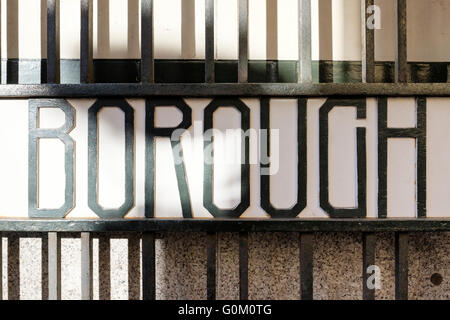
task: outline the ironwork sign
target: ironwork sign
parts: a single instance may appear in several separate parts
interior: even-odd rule
[[[211,98],[150,97],[146,98],[53,99],[0,100],[2,147],[9,152],[0,160],[2,173],[1,190],[5,196],[0,204],[0,213],[7,218],[21,212],[17,207],[27,203],[28,216],[35,218],[93,217],[106,218],[143,217],[179,218],[366,218],[418,218],[450,216],[450,203],[446,186],[450,170],[447,164],[450,153],[448,142],[450,113],[445,109],[450,99],[445,97],[393,98],[384,97],[372,98],[351,97],[345,98],[264,97],[260,98]]]

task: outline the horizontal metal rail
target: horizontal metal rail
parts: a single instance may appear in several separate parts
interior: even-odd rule
[[[420,219],[399,219],[395,218],[381,219],[333,219],[329,218],[319,219],[224,219],[217,218],[212,219],[143,219],[79,219],[0,219],[0,232],[133,232],[334,232],[351,232],[381,232],[408,231],[412,232],[445,231],[450,231],[450,218],[436,219],[432,218]]]
[[[57,98],[129,97],[166,96],[199,97],[226,96],[258,97],[265,96],[304,96],[308,97],[319,96],[389,96],[395,97],[404,96],[426,96],[430,97],[441,96],[450,96],[450,86],[446,83],[410,83],[406,84],[368,83],[298,84],[292,83],[278,84],[264,84],[252,83],[232,84],[227,84],[41,84],[33,85],[22,84],[0,85],[0,98],[34,98],[38,97]]]

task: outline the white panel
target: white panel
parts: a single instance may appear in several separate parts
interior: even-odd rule
[[[291,208],[297,201],[297,110],[297,100],[293,99],[277,100],[271,100],[270,119],[270,123],[271,129],[278,130],[278,136],[271,133],[271,154],[276,153],[278,148],[279,156],[279,164],[277,172],[270,177],[271,188],[270,189],[270,199],[273,206],[277,208]]]
[[[388,100],[387,117],[387,123],[388,127],[395,128],[409,128],[416,127],[417,118],[417,114],[415,100],[414,98],[391,98]]]
[[[58,128],[64,125],[66,120],[65,118],[65,114],[61,109],[57,108],[47,108],[43,107],[38,109],[39,115],[39,128],[50,129],[54,128]]]
[[[429,98],[427,101],[427,190],[427,217],[441,217],[450,215],[450,201],[449,194],[450,168],[449,164],[450,154],[450,125],[450,109],[448,108],[450,99],[446,98]]]
[[[319,0],[312,0],[311,3],[311,29],[312,35],[311,33],[312,56],[312,60],[319,60]]]
[[[216,0],[215,20],[216,48],[216,59],[237,59],[238,57],[238,4],[237,0]]]
[[[40,19],[41,1],[31,0],[19,0],[19,19],[20,27],[18,28],[19,46],[19,58],[24,59],[41,59],[41,23]],[[75,1],[69,1],[72,2],[78,3]]]
[[[175,216],[181,212],[181,206],[175,170],[173,154],[171,144],[169,138],[156,138],[156,160],[157,172],[155,182],[156,180],[156,212],[158,216]],[[177,108],[171,107],[157,107],[155,113],[155,125],[158,127],[176,127],[182,120],[182,114]],[[160,174],[158,170],[165,172]]]
[[[357,170],[356,159],[357,155],[356,148],[356,131],[355,126],[356,108],[340,107],[335,107],[329,114],[329,144],[328,148],[329,152],[329,198],[330,204],[335,207],[348,208],[353,208],[357,206]]]
[[[164,128],[177,127],[178,125],[182,120],[182,113],[178,108],[174,107],[156,107],[155,110],[155,127],[160,128]]]
[[[123,111],[117,108],[112,108],[108,107],[102,109],[98,114],[98,168],[98,179],[99,183],[98,192],[98,203],[105,208],[118,208],[124,203],[125,199],[125,132],[124,115]]]
[[[38,208],[59,208],[64,204],[65,198],[65,170],[64,166],[65,160],[64,149],[64,144],[58,139],[39,139],[39,174],[38,195],[39,193],[38,204]],[[65,115],[60,109],[46,108],[41,108],[39,111],[39,128],[57,128],[62,126],[65,121]]]
[[[356,159],[355,126],[367,126],[367,156],[368,216],[376,217],[377,163],[376,100],[370,98],[367,103],[367,120],[355,120],[355,108],[336,108],[330,115],[330,199],[334,206],[354,206],[356,199]],[[26,217],[28,212],[28,100],[1,100],[0,108],[0,148],[8,151],[0,160],[0,194],[5,195],[0,202],[0,212],[2,216]],[[428,177],[427,186],[429,216],[449,216],[450,205],[446,192],[450,174],[448,163],[450,152],[446,142],[450,136],[448,125],[450,114],[447,110],[449,98],[434,98],[428,100],[428,151]],[[123,203],[124,173],[124,156],[123,113],[117,109],[105,108],[100,114],[100,185],[100,204],[116,207]],[[416,152],[414,139],[389,139],[388,152],[388,216],[414,217],[416,204]],[[296,122],[295,100],[272,99],[271,104],[272,127],[280,127],[288,135],[281,138],[280,173],[286,177],[279,181],[280,175],[272,177],[272,204],[287,208],[296,198],[295,150]],[[186,103],[192,108],[193,126],[181,136],[192,208],[195,217],[211,217],[203,205],[203,112],[211,99],[186,99]],[[181,217],[181,209],[170,141],[166,138],[158,138],[156,145],[156,212],[158,217]],[[96,217],[87,205],[87,121],[87,113],[94,100],[69,100],[76,109],[76,127],[70,134],[76,144],[76,207],[67,217]],[[55,139],[44,139],[41,144],[41,206],[59,207],[64,199],[64,155],[62,143]],[[318,111],[326,99],[308,99],[307,112],[308,206],[302,216],[324,217],[319,205],[319,160],[318,156],[319,136]],[[145,103],[143,99],[132,99],[128,101],[135,110],[136,206],[130,211],[129,216],[144,216],[145,138]],[[215,166],[215,203],[221,207],[234,207],[240,200],[240,163],[226,164],[222,167]],[[250,134],[250,157],[251,207],[245,212],[246,217],[266,216],[259,205],[258,137]],[[410,127],[415,124],[414,98],[402,99],[389,99],[389,126]],[[223,130],[240,127],[240,115],[235,109],[221,108],[215,114],[215,127]],[[63,113],[57,110],[41,109],[41,127],[59,127],[64,121]],[[259,130],[259,99],[242,99],[250,109],[251,129]],[[181,120],[179,112],[168,107],[165,114],[158,115],[157,123],[174,126]],[[216,147],[216,159],[225,160],[239,154],[239,142],[231,148],[223,149]]]
[[[1,19],[0,23],[1,27],[1,40],[0,38],[1,46],[1,57],[7,57],[7,36],[6,38],[7,30],[7,21],[6,16],[7,18],[6,10],[7,12],[7,6],[6,1],[0,1],[1,11]]]
[[[365,121],[366,131],[367,167],[367,217],[376,218],[378,214],[378,193],[377,195],[378,187],[378,143],[377,120],[378,115],[377,112],[377,99],[373,98],[368,98],[366,104],[367,111],[366,112],[366,120],[357,120],[358,125],[362,125]]]
[[[375,5],[379,6],[381,13],[381,29],[375,30],[375,61],[395,61],[395,50],[396,46],[395,41],[395,34],[396,22],[394,5],[395,5],[394,1],[390,0],[375,0]],[[412,45],[408,41],[408,46]]]
[[[155,157],[156,165],[155,182],[155,215],[159,217],[182,217],[181,204],[178,189],[171,144],[169,138],[155,138],[155,149],[156,150]]]
[[[449,48],[450,38],[450,24],[448,23],[450,15],[450,2],[447,0],[434,0],[430,1],[416,0],[408,0],[407,5],[407,11],[409,20],[407,38],[408,36],[408,61],[441,61],[445,62],[450,60],[450,52]]]
[[[39,175],[38,192],[39,196],[38,201],[38,207],[42,209],[51,208],[59,208],[64,204],[65,190],[65,174],[64,163],[65,159],[64,154],[64,144],[58,139],[40,139],[39,144]]]
[[[333,25],[333,60],[361,61],[361,30],[360,23],[361,19],[360,16],[361,8],[360,6],[361,0],[335,0],[332,2],[333,6],[333,13],[332,17]]]
[[[279,59],[284,60],[294,60],[298,59],[298,0],[284,0],[278,2],[284,5],[279,5],[278,10],[278,51]]]
[[[387,180],[387,213],[388,217],[416,217],[416,158],[415,139],[396,139],[388,139],[388,157]]]
[[[154,40],[155,58],[160,59],[177,59],[181,58],[181,0],[154,0]]]
[[[214,172],[213,181],[213,201],[219,208],[228,209],[236,207],[240,201],[241,179],[241,167],[240,163],[241,155],[240,127],[241,117],[240,113],[236,109],[226,108],[220,108],[213,114],[214,132],[214,139],[213,143],[214,153],[213,168]]]
[[[205,0],[195,0],[195,59],[204,59],[205,57]]]
[[[24,217],[28,217],[28,101],[24,100],[0,100],[0,149],[5,151],[0,159],[0,194],[2,195],[0,203],[0,215],[5,216]]]
[[[60,25],[60,55],[61,59],[80,59],[80,1],[66,0],[61,0],[60,3],[60,18],[61,16]]]
[[[266,34],[266,14],[270,16],[271,12],[266,12],[266,1],[256,0],[249,0],[249,59],[266,59],[266,43],[267,39]],[[273,59],[277,57],[268,57],[268,59]]]
[[[109,24],[111,58],[122,58],[127,57],[127,12],[128,10],[127,5],[127,1],[110,1],[110,26]]]
[[[397,217],[416,217],[416,143],[415,139],[402,138],[398,139],[389,138],[388,141],[388,164],[387,177],[388,184],[387,195],[388,199],[387,204],[387,208],[388,216]],[[407,128],[416,126],[416,110],[415,103],[413,98],[395,98],[388,100],[388,127]]]
[[[318,40],[319,60],[333,60],[333,42],[332,35],[333,37],[332,22],[332,0],[318,0]]]

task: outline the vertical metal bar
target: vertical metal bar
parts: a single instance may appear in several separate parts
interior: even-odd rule
[[[248,300],[248,232],[240,232],[239,235],[239,272],[240,296],[240,300]]]
[[[298,7],[299,5],[299,51],[298,74],[298,83],[312,83],[312,62],[311,57],[312,53],[311,38],[311,0],[299,0]]]
[[[43,234],[41,237],[41,292],[42,300],[48,300],[48,264],[49,266],[48,259],[48,234]]]
[[[375,265],[375,251],[376,235],[373,233],[362,233],[363,240],[363,271],[363,300],[375,300],[375,292],[374,288],[370,288],[367,283],[368,277],[368,270],[369,266]]]
[[[408,241],[409,235],[405,232],[396,232],[395,235],[395,300],[408,300]]]
[[[374,39],[374,29],[368,27],[367,22],[370,17],[371,13],[368,9],[374,5],[374,0],[361,0],[361,19],[362,53],[362,83],[371,83],[375,82],[375,62]]]
[[[448,65],[447,66],[447,83],[450,83],[450,64]]]
[[[20,300],[20,271],[19,273],[20,265],[20,237],[16,234],[12,235],[8,236],[8,255],[7,253],[8,258],[7,263],[8,269],[7,273],[8,277],[8,300]]]
[[[214,16],[215,12],[214,5],[215,0],[205,0],[205,83],[215,83],[215,63],[214,61],[215,55],[214,24]]]
[[[93,56],[93,0],[81,0],[81,16],[80,51],[80,83],[91,83],[94,81]]]
[[[300,295],[302,300],[313,300],[313,247],[314,233],[301,233],[300,236]]]
[[[90,233],[84,231],[81,235],[81,300],[93,300],[93,275],[92,244],[92,239]]]
[[[40,0],[40,50],[41,56],[40,73],[40,83],[47,83],[47,62],[44,58],[48,52],[46,47],[47,43],[47,0]],[[46,295],[48,290],[43,293],[43,298],[47,299]],[[47,236],[43,237],[43,238],[47,239]]]
[[[217,259],[216,257],[217,247],[217,233],[208,233],[207,236],[207,300],[216,300],[216,263]]]
[[[98,265],[99,291],[99,300],[111,300],[111,257],[110,236],[106,233],[99,235],[98,250],[98,257],[99,261]]]
[[[154,83],[154,61],[153,38],[153,0],[141,0],[141,82],[146,83]]]
[[[57,232],[49,232],[48,235],[48,291],[49,289],[48,298],[50,300],[60,300],[61,298],[61,240]]]
[[[156,288],[155,265],[155,237],[154,233],[148,232],[143,233],[142,240],[142,270],[143,292],[143,300],[156,300]]]
[[[248,0],[239,0],[239,8],[238,12],[239,20],[239,46],[238,69],[238,83],[244,83],[248,82]]]
[[[141,236],[133,233],[128,236],[128,300],[137,300],[141,299],[140,295],[141,293],[140,291],[142,278],[141,267],[140,269],[141,263]]]
[[[395,8],[397,20],[396,37],[396,47],[395,76],[395,82],[406,83],[407,79],[408,72],[407,67],[407,0],[396,0],[395,4]]]
[[[59,0],[47,0],[47,83],[60,83],[60,44],[59,13]]]

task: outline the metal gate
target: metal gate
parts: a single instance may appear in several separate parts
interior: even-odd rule
[[[446,83],[408,83],[407,41],[406,36],[406,0],[396,0],[397,40],[394,83],[375,83],[374,30],[366,28],[367,7],[374,4],[374,0],[362,0],[362,83],[312,83],[311,38],[311,0],[299,0],[299,54],[297,83],[249,83],[248,26],[248,0],[239,0],[239,40],[238,83],[216,83],[215,79],[214,38],[214,0],[205,0],[205,42],[204,83],[155,83],[155,69],[153,49],[153,0],[141,0],[141,59],[139,65],[140,83],[95,83],[93,56],[92,33],[93,5],[92,0],[81,0],[81,47],[80,84],[60,84],[59,31],[59,0],[47,0],[47,59],[42,70],[46,83],[25,85],[15,84],[0,85],[0,98],[80,98],[121,97],[163,97],[167,96],[190,97],[323,97],[376,97],[380,99],[387,97],[450,97],[450,86]],[[302,299],[313,299],[313,257],[315,232],[363,232],[363,259],[361,263],[363,278],[363,299],[375,299],[375,291],[366,287],[367,273],[363,271],[375,262],[376,232],[395,232],[395,299],[408,299],[408,232],[437,232],[450,231],[450,221],[446,219],[435,219],[422,216],[416,219],[363,218],[321,219],[248,219],[218,218],[206,220],[184,219],[169,220],[152,218],[79,220],[63,219],[0,219],[0,232],[13,240],[23,236],[41,237],[48,245],[48,252],[41,252],[46,258],[48,275],[41,277],[48,284],[48,299],[59,299],[61,295],[60,245],[61,237],[81,237],[81,285],[82,299],[92,299],[92,239],[125,232],[139,235],[142,241],[142,285],[143,299],[155,299],[155,233],[168,232],[207,232],[207,299],[216,299],[217,232],[239,232],[239,293],[242,300],[248,299],[248,233],[253,232],[294,232],[299,234],[300,262],[300,287]]]

